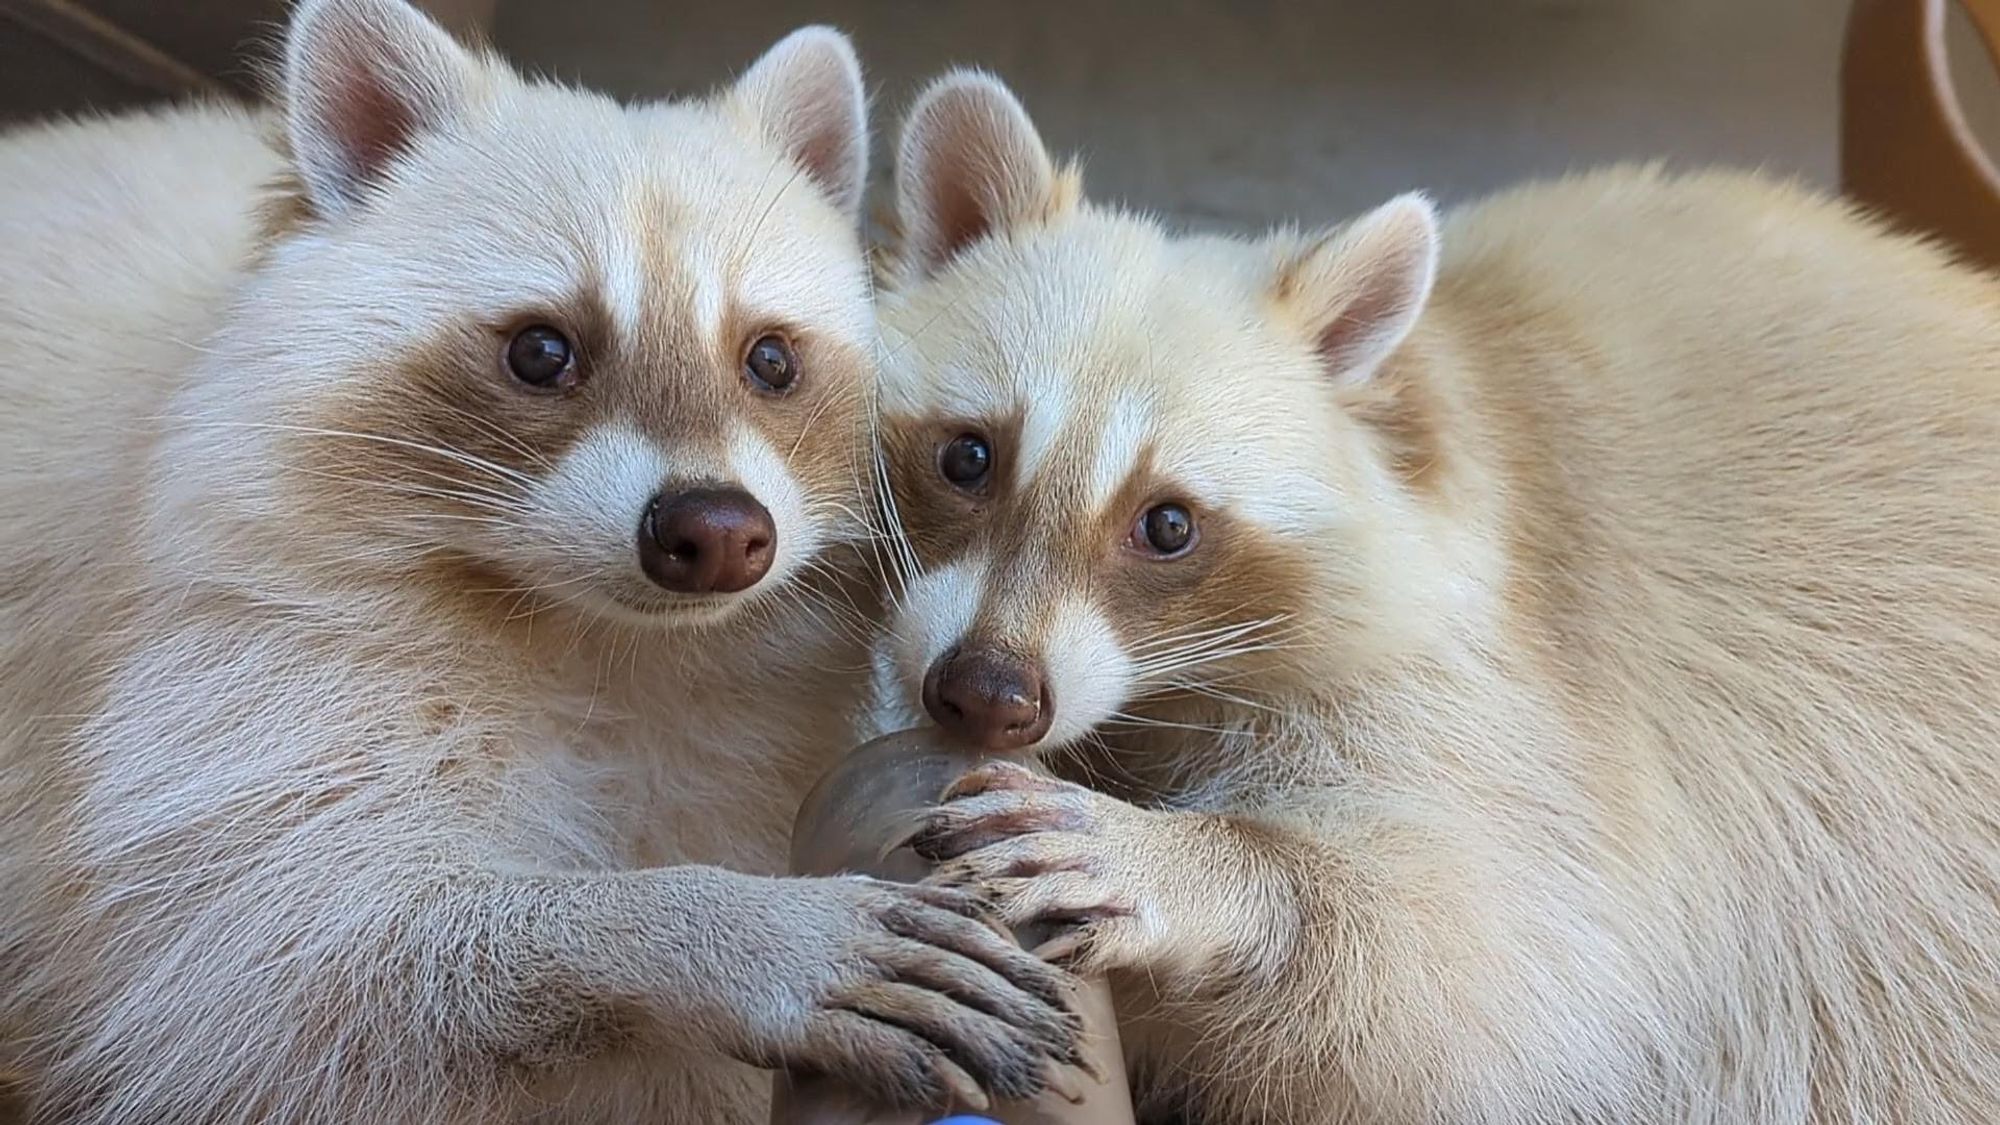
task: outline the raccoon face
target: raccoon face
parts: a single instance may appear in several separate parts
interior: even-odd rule
[[[1253,701],[1274,679],[1301,672],[1299,654],[1355,636],[1367,601],[1356,592],[1385,561],[1373,496],[1390,487],[1370,427],[1349,409],[1349,399],[1405,338],[1429,290],[1435,255],[1434,215],[1421,199],[1400,199],[1346,229],[1311,240],[1279,235],[1258,244],[1169,237],[1154,223],[1079,204],[1073,179],[1057,172],[1018,104],[993,80],[963,74],[935,84],[910,114],[897,179],[906,243],[896,288],[882,300],[886,350],[882,452],[891,498],[907,537],[889,630],[876,655],[881,726],[905,725],[922,715],[991,751],[1065,746],[1103,724],[1143,723],[1153,702],[1184,695]]]
[[[731,87],[704,101],[624,107],[604,98],[526,80],[465,50],[401,0],[319,0],[301,7],[285,50],[286,127],[295,180],[232,331],[236,376],[215,416],[255,415],[284,471],[276,503],[316,514],[299,536],[369,544],[356,565],[423,565],[462,588],[490,591],[524,612],[561,606],[630,623],[717,621],[784,584],[834,542],[859,538],[872,395],[873,317],[857,226],[866,147],[860,74],[844,37],[810,28],[781,41]]]

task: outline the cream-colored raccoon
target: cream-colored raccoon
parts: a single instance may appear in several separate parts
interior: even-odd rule
[[[0,463],[0,1026],[20,1031],[38,1120],[93,1125],[206,1122],[762,1121],[769,1082],[746,1063],[823,1068],[896,1101],[934,1101],[971,1079],[1002,1092],[1032,1089],[1069,1040],[1056,971],[1002,941],[963,894],[775,876],[801,790],[843,746],[843,720],[866,677],[866,639],[844,603],[861,546],[876,340],[857,222],[867,142],[861,81],[846,39],[820,28],[793,34],[713,99],[634,106],[522,78],[459,45],[399,0],[309,0],[295,13],[284,54],[284,156],[262,143],[260,117],[217,107],[31,129],[0,140],[0,319],[10,343]],[[259,212],[259,184],[285,182]]]
[[[1157,223],[1082,202],[1003,86],[961,74],[930,88],[906,125],[897,180],[905,245],[883,305],[885,457],[912,551],[878,669],[885,726],[930,716],[988,747],[1047,750],[1089,789],[997,765],[961,785],[918,843],[950,864],[940,878],[997,897],[1009,918],[1076,922],[1048,953],[1114,976],[1148,1111],[1163,1119],[1244,1122],[1963,1122],[2000,1120],[2000,285],[1806,192],[1750,177],[1624,169],[1525,188],[1436,221],[1427,203],[1408,196],[1325,235],[1242,241],[1170,237]]]

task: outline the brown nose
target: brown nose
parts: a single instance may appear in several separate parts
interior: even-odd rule
[[[954,648],[934,662],[924,679],[923,700],[927,713],[950,733],[976,747],[989,750],[1011,750],[1031,746],[1048,732],[1054,707],[1045,680],[1031,662],[988,647]]]
[[[637,539],[642,570],[660,587],[682,593],[735,593],[751,588],[768,572],[774,555],[776,531],[768,510],[742,489],[698,488],[654,498],[647,510]]]

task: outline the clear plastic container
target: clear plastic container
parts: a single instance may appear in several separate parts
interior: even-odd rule
[[[864,874],[908,883],[923,879],[931,865],[901,844],[921,823],[925,813],[954,781],[992,756],[954,746],[932,731],[907,731],[883,737],[859,747],[824,776],[804,802],[795,822],[791,854],[792,871],[801,875]],[[1052,1090],[1028,1103],[999,1103],[982,1111],[955,1105],[944,1113],[971,1113],[1007,1125],[1136,1125],[1108,987],[1101,982],[1086,982],[1076,1005],[1085,1022],[1082,1050],[1092,1072],[1075,1076],[1081,1100],[1073,1102]],[[896,1113],[871,1107],[830,1081],[779,1076],[774,1091],[772,1125],[925,1125],[941,1116],[939,1112]],[[1030,944],[1042,935],[1015,935]]]

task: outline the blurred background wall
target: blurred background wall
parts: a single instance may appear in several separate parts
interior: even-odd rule
[[[788,28],[829,21],[855,34],[878,97],[878,169],[884,165],[894,116],[925,77],[951,62],[991,67],[1015,85],[1053,145],[1082,156],[1092,192],[1201,223],[1243,228],[1294,216],[1310,222],[1343,216],[1405,188],[1422,187],[1452,201],[1522,178],[1631,157],[1757,165],[1834,184],[1836,84],[1846,0],[910,0],[433,0],[452,18],[483,24],[502,51],[529,69],[633,97],[697,90],[721,80]],[[179,75],[244,88],[286,5],[282,0],[0,0],[0,121],[153,99]],[[1963,25],[1951,38],[1955,74],[1975,130],[2000,150],[2000,83]],[[93,21],[129,41],[106,51],[77,28]]]

